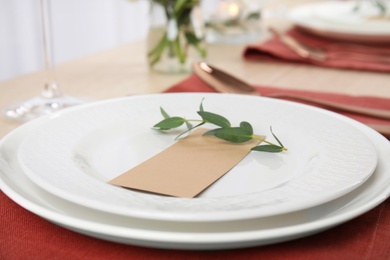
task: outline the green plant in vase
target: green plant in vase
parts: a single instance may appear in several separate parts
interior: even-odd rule
[[[368,17],[371,19],[390,19],[390,14],[388,14],[387,10],[388,8],[385,2],[387,0],[370,0],[366,3],[369,3],[373,5],[378,11],[378,14],[374,16]],[[365,7],[362,7],[363,2],[362,1],[364,0],[360,0],[359,2],[358,0],[353,10],[355,12],[357,12],[364,8]]]
[[[186,72],[191,70],[191,56],[197,56],[201,59],[205,58],[207,53],[204,44],[204,36],[202,22],[199,11],[199,0],[153,0],[151,3],[151,9],[162,8],[165,22],[156,26],[151,25],[149,35],[148,58],[149,64],[154,70],[165,72]],[[154,19],[153,12],[151,12],[151,19]]]

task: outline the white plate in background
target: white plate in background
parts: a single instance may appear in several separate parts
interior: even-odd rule
[[[289,13],[289,19],[300,28],[312,33],[322,36],[341,40],[372,43],[383,43],[390,42],[390,19],[369,19],[377,14],[377,10],[367,1],[362,1],[362,6],[357,12],[352,11],[356,5],[356,1],[326,1],[328,2],[313,3],[307,4],[293,8]]]

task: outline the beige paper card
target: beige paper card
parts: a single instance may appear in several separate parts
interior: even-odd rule
[[[201,136],[207,129],[198,129],[191,134],[158,154],[108,182],[111,184],[144,191],[178,197],[194,197],[213,183],[226,173],[245,157],[249,153],[251,148],[260,142],[256,140],[252,140],[244,143],[236,144],[225,141],[212,136]]]

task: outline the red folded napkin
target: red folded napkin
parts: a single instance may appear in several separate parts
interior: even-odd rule
[[[354,96],[330,93],[286,89],[271,87],[259,86],[254,86],[262,95],[267,96],[267,94],[284,93],[298,95],[304,97],[309,97],[353,105],[370,108],[379,109],[390,110],[390,99],[367,96]],[[200,78],[193,74],[188,78],[167,90],[166,92],[217,92],[201,80]],[[363,123],[371,123],[390,127],[390,120],[382,119],[343,111],[336,109],[331,109],[327,107],[308,102],[304,102],[288,98],[284,98],[287,100],[297,101],[311,105],[327,109],[344,115],[354,119]],[[390,140],[390,135],[381,133],[386,137]]]
[[[119,244],[93,238],[73,232],[53,224],[29,212],[16,204],[0,191],[0,259],[151,259],[277,259],[303,260],[323,259],[390,259],[390,199],[360,217],[321,233],[297,240],[272,245],[233,250],[197,251],[164,250]],[[340,95],[299,91],[289,91],[295,93],[348,102],[355,102],[363,106],[378,107],[389,106],[389,100],[373,98],[357,98]],[[193,75],[186,80],[169,89],[167,92],[209,92],[214,91]],[[265,87],[257,87],[264,93],[280,91],[280,89]]]
[[[279,62],[284,62],[300,64],[310,64],[327,67],[346,69],[362,70],[382,72],[390,72],[390,62],[370,61],[364,61],[353,59],[347,56],[340,57],[340,58],[323,61],[315,61],[306,59],[299,56],[281,42],[276,36],[265,42],[255,45],[250,45],[245,48],[243,55],[245,59],[266,61]],[[351,53],[369,53],[377,55],[378,58],[382,58],[384,52],[390,58],[390,44],[369,44],[361,45],[362,48],[357,47],[355,43],[349,44],[345,42],[338,42],[334,40],[326,39],[303,32],[294,26],[293,28],[286,32],[289,35],[305,45],[314,48],[324,49],[327,53],[331,55],[340,51],[343,51]],[[375,50],[370,50],[364,47],[375,48]]]

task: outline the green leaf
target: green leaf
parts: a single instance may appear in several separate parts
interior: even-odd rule
[[[247,121],[242,121],[240,124],[240,128],[242,128],[249,132],[251,136],[252,134],[253,136],[253,128],[250,123],[246,122]]]
[[[186,0],[176,0],[174,5],[173,10],[176,14],[180,12],[183,8],[183,5],[184,7],[187,1],[188,0]]]
[[[258,145],[260,146],[256,146],[250,149],[253,151],[259,151],[275,153],[281,152],[283,151],[283,147],[281,147],[273,145]]]
[[[202,58],[205,58],[207,55],[207,50],[206,49],[201,47],[198,45],[197,44],[196,48],[201,55]]]
[[[213,133],[214,136],[221,139],[232,142],[236,143],[240,143],[248,141],[252,139],[252,134],[245,129],[240,127],[233,127],[231,128],[224,128],[216,129]]]
[[[162,107],[160,107],[160,111],[163,116],[165,119],[170,118],[170,117]]]
[[[375,4],[376,4],[379,10],[381,15],[384,16],[385,16],[387,7],[386,6],[385,4],[380,1],[377,0]]]
[[[203,134],[203,136],[214,136],[214,133],[220,129],[222,128],[216,128],[218,129],[213,129],[208,131]]]
[[[189,130],[193,128],[192,124],[188,121],[185,122],[187,129],[189,129]]]
[[[194,46],[198,45],[201,41],[201,39],[197,38],[197,37],[194,32],[191,32],[187,31],[186,33],[185,31],[185,36],[187,41],[190,45],[194,45]]]
[[[173,46],[177,57],[178,57],[181,64],[184,64],[186,60],[186,55],[185,50],[182,49],[182,45],[181,42],[180,37],[176,37],[175,41]]]
[[[246,16],[246,20],[253,20],[251,19],[255,20],[259,20],[260,18],[261,17],[259,12],[252,12],[254,13],[250,13]]]
[[[167,118],[161,121],[155,125],[153,127],[157,129],[164,130],[168,130],[174,128],[176,128],[182,125],[186,121],[184,118],[178,117],[169,117],[171,118]]]
[[[162,55],[164,51],[169,45],[169,41],[167,37],[167,34],[165,33],[159,42],[152,50],[148,52],[148,56],[149,64],[152,66],[156,64],[161,58]]]
[[[185,35],[186,39],[189,44],[189,45],[193,45],[198,51],[201,55],[203,57],[204,57],[208,54],[207,53],[206,49],[201,47],[201,44],[203,39],[197,37],[194,32],[189,32],[189,31],[185,33]]]
[[[202,111],[198,111],[197,113],[201,116],[204,121],[224,128],[229,128],[231,125],[229,121],[224,117],[210,112]]]
[[[270,127],[270,130],[273,136],[281,147],[284,148],[283,144],[281,142],[276,136],[273,132],[272,129],[272,127]]]
[[[200,105],[199,110],[203,112],[204,110],[203,105],[204,97],[201,101]]]

